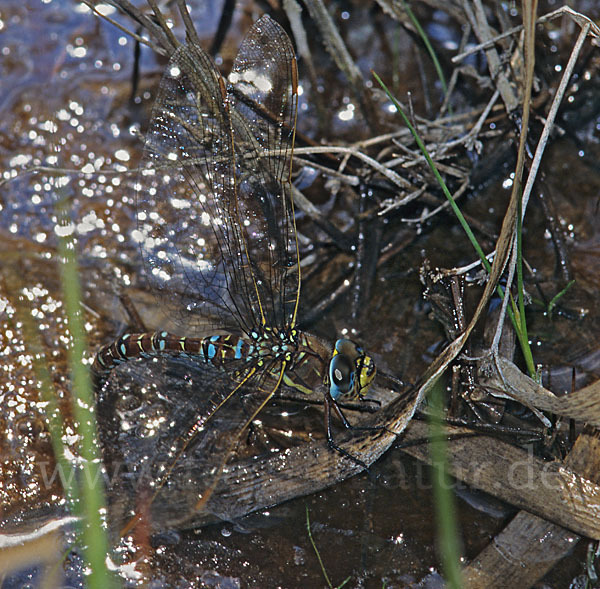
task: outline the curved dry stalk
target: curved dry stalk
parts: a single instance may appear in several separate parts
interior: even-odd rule
[[[553,413],[600,427],[600,380],[565,396],[559,397],[527,376],[513,363],[509,360],[500,356],[497,359],[498,368],[489,357],[480,363],[479,370],[482,385],[500,394],[508,393],[511,397],[526,405],[535,407],[541,411],[545,411]]]
[[[522,205],[522,216],[524,216],[529,199],[547,142],[553,127],[556,116],[570,80],[578,57],[585,41],[591,30],[591,25],[587,22],[582,28],[574,46],[553,100],[540,137],[534,156],[526,183],[523,190]]]
[[[546,145],[552,129],[557,113],[581,50],[590,30],[590,25],[586,24],[582,29],[574,46],[560,82],[542,131],[522,194],[521,219],[525,216],[526,209]],[[491,352],[495,360],[496,366],[502,376],[498,358],[498,346],[501,335],[509,297],[505,296],[502,304],[502,308],[491,348]],[[511,258],[508,267],[508,273],[505,292],[509,293],[511,288],[518,260],[517,249],[517,238],[516,233],[513,241]],[[540,419],[549,426],[548,420],[539,414]]]

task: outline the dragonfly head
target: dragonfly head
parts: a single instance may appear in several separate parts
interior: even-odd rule
[[[376,369],[373,359],[365,354],[362,348],[350,340],[346,339],[337,339],[329,365],[327,380],[331,396],[335,400],[343,395],[356,396],[362,397],[375,377]]]

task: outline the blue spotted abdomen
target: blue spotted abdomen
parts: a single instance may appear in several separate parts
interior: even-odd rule
[[[165,331],[158,331],[153,333],[133,334],[126,334],[111,344],[103,347],[96,356],[92,366],[92,371],[96,378],[105,379],[116,366],[131,359],[140,358],[147,358],[166,354],[184,357],[191,357],[200,361],[207,362],[218,365],[229,359],[251,359],[255,347],[252,343],[242,338],[231,335],[218,335],[202,338],[189,338],[176,336]]]

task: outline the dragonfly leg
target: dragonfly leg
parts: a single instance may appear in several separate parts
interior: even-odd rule
[[[360,426],[352,425],[348,420],[343,413],[341,408],[335,400],[331,398],[330,401],[332,404],[336,413],[339,417],[343,424],[346,429],[362,431],[377,431],[381,430],[390,431],[387,427],[383,425],[373,426]],[[361,399],[364,401],[371,401],[366,399]]]
[[[333,406],[336,412],[340,417],[344,426],[348,429],[353,428],[341,411],[339,407],[328,391],[324,393],[325,404],[325,423],[328,443],[329,447],[355,463],[367,471],[369,469],[368,465],[335,443],[332,433],[331,420],[331,407]]]
[[[129,318],[129,323],[133,330],[140,333],[143,333],[148,331],[131,298],[125,293],[119,293],[119,300],[121,304],[125,310]]]

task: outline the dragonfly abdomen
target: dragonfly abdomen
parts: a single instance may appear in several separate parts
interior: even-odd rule
[[[203,338],[180,337],[165,331],[159,331],[139,334],[125,334],[111,344],[103,347],[96,356],[92,366],[92,372],[98,378],[105,379],[115,367],[129,360],[139,358],[148,358],[166,354],[182,357],[190,357],[203,362],[209,362],[217,366],[227,359],[237,359],[250,358],[253,347],[249,342],[242,338],[231,335],[215,335]]]

